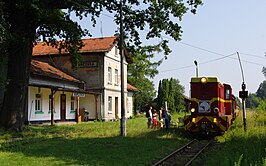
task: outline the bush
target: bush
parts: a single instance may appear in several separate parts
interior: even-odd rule
[[[261,99],[257,108],[258,113],[259,112],[263,112],[266,111],[266,101],[262,99]]]

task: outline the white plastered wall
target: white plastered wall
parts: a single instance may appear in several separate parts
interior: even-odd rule
[[[37,87],[29,86],[28,99],[28,120],[31,121],[47,121],[51,120],[51,113],[49,110],[49,95],[51,94],[51,90],[48,88],[41,88]],[[55,111],[54,116],[54,120],[60,120],[60,95],[62,94],[66,94],[66,119],[69,120],[75,120],[75,112],[71,111],[71,100],[72,92],[69,92],[57,91],[54,96],[54,109]],[[41,111],[35,111],[35,98],[36,94],[40,94],[41,96]],[[77,106],[75,101],[74,104],[74,108],[78,107]]]
[[[96,119],[96,103],[94,95],[90,94],[85,94],[85,97],[80,97],[80,108],[83,109],[83,108],[87,110],[88,112],[89,110],[89,119]],[[99,103],[98,105],[98,109],[100,109],[99,107]]]
[[[133,92],[128,92],[127,94],[126,109],[126,116],[127,118],[132,116],[133,114]]]

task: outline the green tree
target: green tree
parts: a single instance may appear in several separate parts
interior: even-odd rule
[[[256,110],[259,112],[265,112],[266,110],[266,100],[260,99],[259,104]]]
[[[113,20],[119,25],[119,1],[115,0],[58,0],[26,0],[22,1],[16,0],[1,0],[1,18],[7,26],[5,33],[7,38],[1,46],[3,50],[7,50],[8,61],[6,66],[7,70],[7,81],[4,91],[3,105],[0,111],[0,126],[11,129],[20,130],[24,121],[24,111],[26,107],[26,97],[29,78],[32,49],[34,42],[41,37],[48,43],[56,47],[60,50],[64,49],[70,52],[72,56],[72,63],[74,68],[78,66],[79,62],[79,56],[77,53],[82,44],[80,38],[85,35],[89,35],[89,31],[82,29],[78,23],[70,19],[70,14],[73,13],[81,19],[90,15],[92,25],[96,25],[96,18],[100,16],[103,10],[112,13],[116,13]],[[139,32],[147,28],[149,28],[145,39],[160,38],[162,33],[171,37],[176,40],[180,40],[181,36],[181,28],[178,22],[191,6],[191,12],[195,13],[197,6],[202,4],[201,0],[191,0],[183,2],[182,0],[154,1],[144,0],[140,1],[134,0],[127,0],[123,8],[124,22],[124,29],[125,33],[128,38],[127,42],[132,46],[137,48],[142,45]],[[167,44],[168,40],[163,39],[160,45],[166,56],[171,52]],[[62,42],[55,42],[59,38]]]
[[[260,85],[256,93],[256,96],[262,99],[266,99],[266,80],[264,80]]]
[[[263,67],[262,72],[266,78],[266,67]]]
[[[0,56],[1,54],[0,59],[0,110],[1,110],[4,94],[4,90],[3,90],[5,86],[6,82],[7,66],[7,57],[6,48],[5,44],[7,39],[7,34],[6,29],[7,31],[7,25],[5,21],[2,16],[0,17]],[[3,2],[0,1],[0,14],[1,16],[4,14],[3,11],[4,6]]]
[[[163,97],[161,99],[164,107],[165,106],[166,108],[165,102],[167,101],[168,103],[169,88],[169,84],[168,79],[163,79],[162,82],[162,93],[161,97]]]
[[[6,50],[7,62],[5,67],[7,76],[6,79],[3,102],[0,112],[0,126],[7,128],[18,130],[21,130],[24,122],[24,113],[26,106],[26,96],[28,89],[28,85],[30,69],[30,64],[33,44],[38,36],[43,35],[45,39],[55,45],[55,37],[64,38],[69,41],[64,43],[61,48],[69,49],[72,54],[71,48],[78,48],[81,46],[80,37],[84,34],[82,29],[77,24],[70,20],[69,16],[57,8],[64,8],[60,5],[70,5],[70,3],[62,3],[51,1],[34,1],[30,0],[20,1],[15,0],[13,1],[8,1],[4,0],[0,2],[3,5],[1,18],[4,20],[5,28],[5,39],[0,49]]]
[[[256,92],[257,93],[253,93],[249,94],[248,98],[246,100],[246,106],[249,108],[256,108],[260,105],[262,104],[263,106],[263,102],[266,98],[266,81],[263,81],[260,85]],[[261,106],[260,106],[260,107],[264,108]]]
[[[174,111],[176,110],[175,99],[176,91],[173,78],[169,78],[171,79],[167,81],[169,81],[169,88],[168,103],[168,109]]]
[[[162,101],[162,106],[165,106],[165,101],[167,101],[167,106],[169,111],[173,112],[185,110],[185,105],[184,98],[183,93],[184,95],[184,88],[180,83],[178,79],[171,78],[169,79],[164,79],[161,81],[161,87],[159,92],[158,90],[157,99],[157,103],[159,107],[160,105],[159,101]]]
[[[256,108],[259,104],[259,99],[256,94],[250,93],[247,99],[246,100],[246,107],[249,108]]]
[[[158,92],[157,96],[156,101],[158,108],[158,109],[162,107],[163,106],[162,95],[162,82],[160,79],[158,87]]]
[[[153,83],[149,80],[149,78],[153,78],[158,72],[157,68],[159,64],[160,65],[161,61],[157,62],[152,62],[147,59],[153,58],[154,54],[150,54],[149,48],[147,47],[143,47],[142,49],[138,50],[131,50],[132,56],[133,54],[133,63],[129,64],[128,67],[128,82],[138,88],[140,91],[139,93],[135,93],[133,97],[134,97],[134,107],[135,111],[140,110],[149,104],[151,104],[153,100],[156,95],[156,91],[155,91]]]
[[[181,112],[179,111],[184,111],[186,109],[185,106],[184,96],[185,90],[184,86],[181,85],[179,80],[177,79],[173,79],[173,85],[174,85],[173,89],[175,92],[175,103],[176,111]]]
[[[266,77],[266,69],[265,65],[262,69],[262,72],[265,77]],[[265,53],[265,57],[266,59],[266,55]]]

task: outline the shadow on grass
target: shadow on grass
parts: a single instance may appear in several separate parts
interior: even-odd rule
[[[15,165],[17,164],[22,165],[31,165],[32,161],[28,159],[16,162],[17,158],[15,153],[22,154],[27,158],[31,158],[32,157],[40,161],[38,165],[45,165],[48,163],[51,165],[149,165],[153,163],[176,148],[184,144],[185,140],[176,138],[182,137],[184,132],[182,128],[172,128],[166,131],[165,129],[157,130],[151,130],[142,135],[135,137],[123,137],[119,136],[99,138],[85,138],[68,136],[65,130],[62,131],[59,127],[55,126],[54,127],[34,128],[30,128],[26,137],[15,133],[9,138],[13,138],[13,140],[0,145],[0,152],[10,152],[14,155],[8,163]],[[49,138],[40,136],[38,137],[29,135],[31,134],[36,135],[36,131],[40,135],[47,132],[51,133],[55,133],[60,136]],[[68,132],[71,132],[75,130],[74,126],[68,126]]]

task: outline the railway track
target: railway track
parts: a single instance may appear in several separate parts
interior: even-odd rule
[[[211,140],[198,140],[194,139],[187,144],[173,152],[164,158],[152,165],[153,166],[186,166],[191,165],[192,162],[201,154],[204,149],[210,145],[213,141],[213,139]]]

